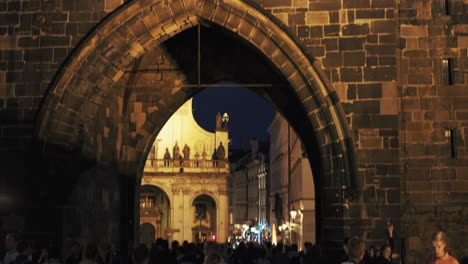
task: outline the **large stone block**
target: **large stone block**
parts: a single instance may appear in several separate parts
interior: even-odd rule
[[[372,21],[371,24],[371,32],[374,33],[395,33],[396,28],[396,24],[395,21],[391,20],[379,20],[375,21]]]
[[[291,26],[304,25],[305,23],[305,13],[301,12],[302,13],[289,14],[288,17],[288,25]]]
[[[355,37],[357,38],[351,37],[347,38],[340,38],[339,41],[339,46],[340,50],[361,50],[363,49],[363,45],[366,39],[361,37]]]
[[[356,19],[368,19],[385,18],[385,14],[384,9],[359,9],[357,10],[356,11]]]
[[[360,68],[341,68],[340,71],[341,81],[344,82],[361,82],[362,80],[362,69]]]
[[[399,204],[400,202],[400,190],[387,190],[386,193],[387,200],[386,202],[390,204]]]
[[[390,115],[380,114],[382,115],[377,115],[373,117],[373,124],[375,128],[389,129],[388,128],[398,129],[398,115]]]
[[[365,52],[363,51],[359,51],[355,52],[343,52],[343,65],[346,66],[364,66],[365,64]]]
[[[370,0],[348,0],[343,2],[344,6],[344,8],[369,8],[370,6]]]
[[[322,25],[329,24],[329,12],[323,11],[325,12],[307,12],[306,15],[306,21],[307,25]]]
[[[364,69],[364,80],[367,81],[392,81],[396,80],[396,67],[367,67],[365,68]]]
[[[324,28],[324,36],[338,36],[340,31],[340,26],[338,25],[325,25]]]
[[[371,8],[390,8],[395,7],[395,0],[372,0],[372,3]]]
[[[342,31],[343,35],[364,35],[368,34],[369,30],[369,25],[367,24],[350,24],[342,26]]]
[[[396,53],[396,46],[393,44],[381,44],[379,45],[365,45],[365,49],[366,49],[368,55],[395,55]]]
[[[358,94],[358,98],[360,99],[377,98],[381,98],[382,96],[382,87],[380,83],[373,83],[371,84],[358,84],[357,86]]]
[[[309,5],[309,10],[312,11],[332,11],[339,10],[341,7],[341,1],[333,0],[329,1],[315,2],[310,2]]]
[[[400,32],[401,36],[408,37],[427,37],[428,35],[428,33],[427,26],[422,26],[406,25],[402,25],[400,28]]]
[[[24,59],[25,61],[36,62],[44,62],[51,61],[53,56],[53,49],[49,48],[43,48],[39,49],[29,49],[25,50],[24,55]]]
[[[326,38],[321,40],[322,45],[325,45],[326,51],[337,51],[339,47],[338,44],[338,39],[336,38]]]
[[[418,71],[420,72],[410,73],[408,76],[408,84],[424,84],[429,85],[433,83],[433,77],[431,73],[426,71],[427,72]]]
[[[59,46],[65,47],[69,47],[71,43],[70,42],[70,37],[68,36],[44,36],[40,37],[40,46],[43,47],[61,47]]]
[[[18,25],[20,21],[18,13],[3,13],[1,14],[0,15],[0,26],[9,26]]]
[[[342,60],[342,53],[340,52],[327,52],[325,57],[322,61],[324,67],[340,67],[343,65]]]
[[[266,8],[285,7],[290,7],[292,4],[292,0],[263,0],[263,6]]]
[[[377,100],[367,100],[365,101],[354,101],[353,104],[347,105],[345,107],[350,113],[352,112],[358,114],[375,114],[379,113],[380,109],[380,102]]]

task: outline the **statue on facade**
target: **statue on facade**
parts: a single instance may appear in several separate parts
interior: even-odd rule
[[[177,142],[176,142],[174,147],[173,150],[173,159],[175,160],[179,160],[181,159],[180,150],[180,149]]]
[[[205,160],[206,160],[207,155],[206,150],[206,148],[205,145],[202,153],[202,159]]]
[[[212,156],[212,160],[217,160],[218,158],[217,157],[217,153],[216,148],[214,148]]]
[[[225,158],[225,149],[221,141],[220,144],[218,147],[217,152],[216,150],[216,155],[218,160],[224,160]]]
[[[190,148],[186,143],[183,149],[184,160],[189,160],[190,158]]]
[[[277,226],[279,226],[283,224],[284,223],[283,210],[282,200],[279,194],[280,193],[276,193],[274,197],[275,201],[274,202],[274,207],[273,212],[274,210],[276,220],[277,222]]]
[[[164,159],[164,166],[169,166],[170,161],[171,157],[170,153],[167,147],[164,155],[163,157]]]

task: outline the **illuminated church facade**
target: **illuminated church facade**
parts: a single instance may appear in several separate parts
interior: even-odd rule
[[[216,116],[216,128],[213,133],[201,128],[194,118],[192,107],[192,100],[189,100],[170,118],[159,133],[147,158],[140,193],[140,242],[150,245],[155,239],[160,237],[171,240],[200,242],[206,240],[226,241],[228,232],[228,211],[220,209],[228,207],[227,179],[229,175],[228,150],[229,144],[229,136],[227,125],[229,118],[226,114]]]

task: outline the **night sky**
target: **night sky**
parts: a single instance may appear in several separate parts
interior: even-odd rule
[[[271,122],[276,112],[275,108],[261,97],[246,88],[240,87],[210,87],[197,94],[193,100],[193,109],[195,120],[206,130],[213,132],[215,128],[215,119],[218,112],[222,114],[227,112],[230,118],[229,125],[230,136],[232,143],[231,148],[238,148],[250,149],[249,140],[254,137],[263,140],[269,139],[267,129]]]

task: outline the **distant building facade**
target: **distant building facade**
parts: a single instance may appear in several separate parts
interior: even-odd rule
[[[216,119],[216,129],[214,133],[209,132],[200,127],[194,119],[192,111],[192,100],[190,99],[170,118],[159,133],[147,158],[142,183],[140,201],[140,241],[146,243],[158,237],[181,241],[185,240],[198,242],[210,239],[226,241],[228,232],[228,214],[226,210],[228,203],[227,181],[229,174],[228,152],[229,138],[227,126],[228,115],[222,117],[219,113]]]
[[[237,236],[250,241],[254,240],[259,242],[268,239],[269,230],[268,215],[268,172],[269,168],[268,155],[268,150],[265,144],[261,145],[258,140],[254,139],[251,142],[251,150],[231,162],[231,178],[233,189],[233,194],[232,198],[233,202],[233,231]]]
[[[269,202],[270,204],[269,221],[272,227],[274,226],[277,230],[278,237],[282,239],[287,243],[302,245],[305,241],[316,242],[315,205],[315,193],[313,176],[308,158],[306,155],[300,139],[281,114],[277,113],[268,129],[270,137],[270,179]],[[290,215],[293,210],[295,211],[295,219]]]

